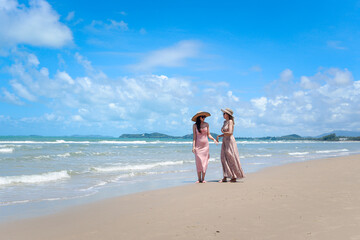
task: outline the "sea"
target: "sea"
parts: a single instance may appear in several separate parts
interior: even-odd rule
[[[197,179],[194,156],[192,152],[192,140],[176,139],[142,139],[100,138],[70,137],[0,137],[0,222],[40,216],[58,212],[69,207],[100,200],[134,193],[194,183]],[[323,158],[360,154],[360,142],[341,141],[337,142],[307,141],[237,141],[241,164],[245,173],[252,173],[268,167]],[[205,179],[209,181],[219,181],[222,177],[222,173],[220,157],[221,143],[217,144],[210,142],[210,160]]]

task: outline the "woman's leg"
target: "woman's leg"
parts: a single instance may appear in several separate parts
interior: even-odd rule
[[[195,183],[201,183],[202,182],[201,173],[202,172],[197,172],[198,176],[198,181]]]
[[[200,180],[204,183],[206,183],[206,182],[205,179],[204,181],[206,172],[202,172],[202,180]]]

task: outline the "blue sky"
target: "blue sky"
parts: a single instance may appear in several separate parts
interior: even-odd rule
[[[360,83],[359,79],[360,59],[360,1],[149,1],[54,1],[34,0],[30,1],[0,0],[0,135],[55,135],[94,134],[118,136],[124,133],[160,132],[175,135],[184,135],[191,132],[191,118],[197,111],[204,110],[213,114],[208,120],[212,132],[219,133],[223,121],[220,109],[228,107],[235,111],[235,136],[277,136],[295,133],[304,136],[312,136],[337,129],[360,131]]]

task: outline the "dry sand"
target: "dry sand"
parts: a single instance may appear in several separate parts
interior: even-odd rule
[[[129,195],[72,208],[57,214],[7,223],[0,224],[0,240],[32,239],[61,240],[74,239],[176,239],[271,239],[278,240],[313,239],[360,240],[360,155],[349,156],[310,161],[269,168],[257,173],[251,174],[239,183],[225,183],[209,182],[205,184],[195,184]]]

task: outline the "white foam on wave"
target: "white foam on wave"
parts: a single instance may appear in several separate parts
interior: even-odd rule
[[[257,154],[251,155],[253,154],[248,154],[246,155],[241,155],[240,158],[246,158],[259,157],[263,157],[261,158],[268,157],[272,157],[272,154]]]
[[[217,158],[209,158],[209,162],[217,162],[221,160]],[[192,160],[191,162],[193,162]]]
[[[14,148],[0,148],[0,153],[12,153],[14,150]]]
[[[24,200],[18,200],[12,201],[0,202],[0,206],[4,206],[20,204],[33,203],[47,201],[53,201],[66,200],[82,198],[91,196],[95,194],[96,194],[96,192],[92,192],[84,195],[75,196],[71,197],[64,197],[46,198],[42,199]]]
[[[150,143],[152,142],[140,141],[113,141],[103,140],[105,141],[100,141],[96,143],[108,144],[145,144]],[[97,142],[93,142],[95,143]]]
[[[67,171],[63,170],[65,171],[54,172],[42,173],[44,174],[30,175],[10,176],[0,177],[0,187],[1,185],[20,184],[36,184],[48,182],[61,180],[70,178],[70,176]]]
[[[308,152],[289,152],[291,153],[287,153],[292,156],[307,155],[310,153]]]
[[[326,150],[316,151],[316,153],[332,153],[342,152],[346,152],[350,151],[347,149],[338,149],[336,150]]]
[[[50,159],[51,158],[50,155],[42,155],[34,157],[36,159]]]
[[[290,141],[241,141],[237,140],[236,143],[239,144],[250,144],[248,145],[255,144],[291,144],[308,143],[313,143],[318,141],[305,140],[301,141],[288,140]]]
[[[184,163],[184,161],[178,161],[174,162],[168,161],[166,162],[159,162],[151,164],[144,164],[132,165],[120,166],[100,167],[93,167],[92,170],[100,172],[113,172],[122,171],[141,170],[145,170],[157,167],[163,166],[180,165]]]
[[[71,153],[66,153],[62,154],[58,154],[57,156],[59,157],[63,157],[63,158],[72,156],[69,154]]]
[[[271,154],[257,154],[253,156],[257,157],[270,157],[273,155]]]

